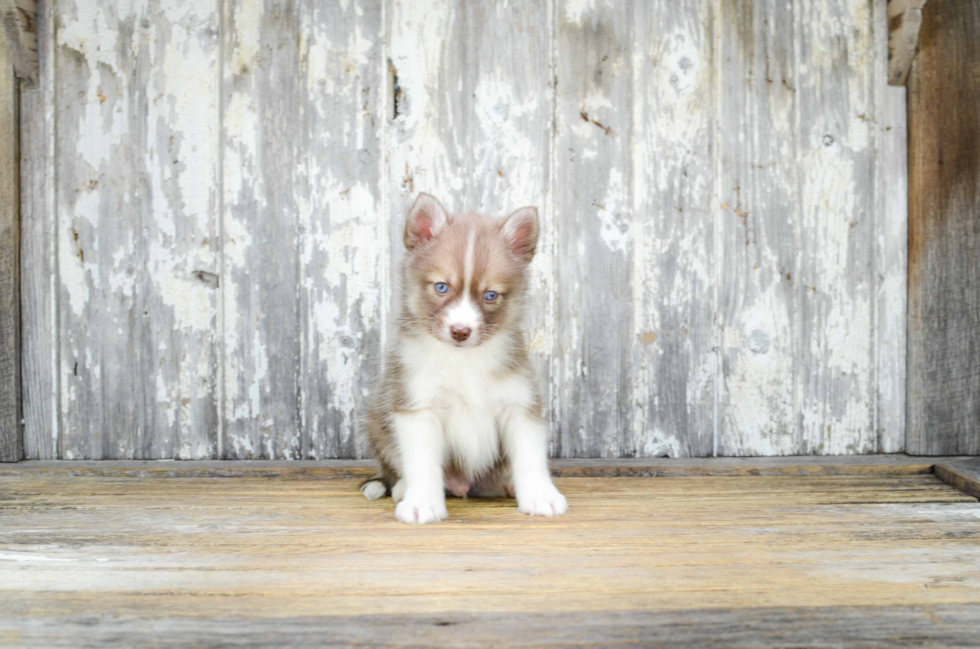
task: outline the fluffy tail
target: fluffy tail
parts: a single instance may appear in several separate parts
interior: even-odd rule
[[[370,500],[382,498],[388,494],[388,487],[384,480],[383,474],[379,473],[363,482],[360,487],[361,492]]]

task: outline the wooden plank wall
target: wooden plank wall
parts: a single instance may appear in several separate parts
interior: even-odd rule
[[[980,454],[980,110],[980,3],[976,0],[932,0],[924,7],[918,54],[909,77],[909,299],[908,450],[917,454]]]
[[[19,221],[19,163],[18,110],[19,85],[9,53],[6,30],[0,25],[0,462],[18,462],[23,456],[21,417],[20,354],[20,299],[19,256],[20,242]]]
[[[534,270],[529,335],[552,415],[554,455],[569,457],[763,455],[895,452],[904,449],[904,199],[904,95],[888,90],[885,3],[827,0],[462,2],[215,0],[196,2],[65,0],[41,11],[41,86],[23,97],[23,138],[30,150],[24,174],[25,402],[27,456],[34,458],[361,458],[367,451],[359,420],[391,321],[404,211],[420,190],[440,196],[451,209],[505,214],[526,203],[539,206],[543,234]]]

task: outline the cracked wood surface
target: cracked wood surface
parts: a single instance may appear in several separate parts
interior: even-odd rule
[[[556,484],[569,496],[570,512],[561,519],[531,519],[517,512],[512,500],[450,500],[448,522],[422,528],[395,523],[390,499],[367,502],[357,489],[357,478],[296,480],[255,477],[162,479],[89,475],[62,475],[16,466],[0,471],[0,642],[17,645],[172,643],[194,644],[205,634],[212,640],[258,645],[274,636],[276,645],[440,643],[498,646],[536,641],[546,647],[586,641],[601,644],[786,645],[791,637],[805,643],[970,645],[980,634],[980,503],[927,474],[641,478],[558,478]]]
[[[533,267],[529,343],[551,414],[554,455],[569,457],[771,455],[897,452],[904,448],[905,376],[904,89],[887,89],[887,17],[884,3],[685,0],[681,2],[566,3],[357,0],[353,2],[68,0],[39,7],[40,88],[22,94],[23,179],[24,399],[26,456],[37,459],[310,459],[366,456],[360,420],[390,327],[403,212],[419,190],[434,193],[450,207],[502,214],[528,203],[540,208],[543,238]]]

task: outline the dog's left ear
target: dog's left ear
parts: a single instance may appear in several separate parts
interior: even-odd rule
[[[448,220],[448,214],[440,202],[434,197],[425,193],[420,193],[410,210],[406,219],[403,237],[405,247],[409,250],[413,250],[417,246],[435,238],[445,226]]]
[[[537,207],[524,207],[517,210],[507,217],[502,226],[502,234],[516,255],[528,263],[532,260],[535,252],[539,234],[539,227],[537,211]]]

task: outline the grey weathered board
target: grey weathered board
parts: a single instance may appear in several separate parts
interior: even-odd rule
[[[539,207],[543,234],[534,263],[529,337],[554,427],[553,453],[563,456],[678,456],[894,452],[904,449],[904,94],[887,90],[887,28],[884,3],[685,0],[681,2],[399,2],[395,0],[135,2],[65,0],[40,9],[40,88],[22,95],[23,183],[25,443],[30,458],[362,458],[367,450],[359,418],[390,332],[404,211],[420,190],[438,195],[453,211],[474,210],[501,215],[528,203]]]
[[[20,369],[20,331],[19,250],[20,246],[18,177],[19,173],[18,103],[19,89],[8,50],[5,30],[0,25],[0,462],[19,461],[24,456],[21,430]]]
[[[914,60],[909,82],[909,287],[908,450],[917,454],[980,454],[980,110],[980,2],[973,0],[933,0],[924,6],[918,57]]]

